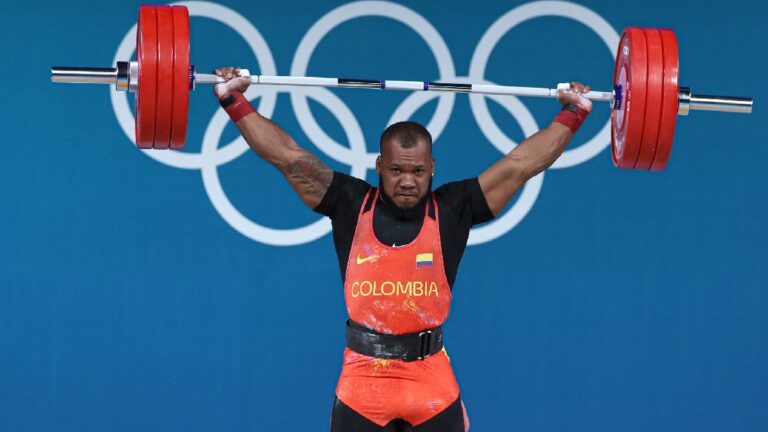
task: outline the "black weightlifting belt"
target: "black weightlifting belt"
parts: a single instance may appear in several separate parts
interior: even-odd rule
[[[406,361],[422,360],[438,352],[443,348],[442,331],[441,326],[419,332],[400,335],[382,334],[347,319],[346,333],[347,347],[356,352],[370,357],[388,359],[396,359]]]

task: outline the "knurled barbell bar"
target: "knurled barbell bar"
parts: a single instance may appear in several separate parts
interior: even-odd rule
[[[679,69],[677,40],[673,30],[666,29],[628,27],[623,31],[619,44],[614,71],[612,91],[592,91],[583,95],[591,100],[611,102],[612,158],[615,165],[622,168],[660,171],[667,165],[671,151],[677,115],[686,115],[692,110],[751,113],[753,102],[751,98],[695,95],[688,88],[678,86]],[[135,93],[136,143],[141,149],[183,149],[186,137],[189,91],[194,90],[197,84],[214,84],[224,82],[223,78],[210,74],[197,73],[190,63],[190,48],[189,13],[185,6],[156,6],[142,5],[138,12],[136,61],[118,63],[116,68],[52,67],[52,82],[116,84],[116,89]],[[251,84],[264,85],[303,86],[449,92],[557,98],[562,85],[555,89],[477,84],[311,77],[267,76],[250,76]]]

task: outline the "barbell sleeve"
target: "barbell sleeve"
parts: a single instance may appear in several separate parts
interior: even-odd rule
[[[63,83],[80,83],[115,84],[117,77],[117,68],[101,68],[79,67],[53,67],[51,73],[52,82]]]
[[[118,62],[117,67],[113,68],[73,67],[69,67],[55,66],[51,68],[51,81],[55,83],[101,84],[112,84],[116,85],[118,90],[129,90],[129,85],[131,73],[131,69],[137,67],[136,62]],[[133,75],[137,75],[134,71]]]
[[[725,96],[700,95],[692,94],[690,89],[682,86],[679,90],[679,102],[678,115],[687,115],[690,110],[742,113],[752,113],[753,98]]]

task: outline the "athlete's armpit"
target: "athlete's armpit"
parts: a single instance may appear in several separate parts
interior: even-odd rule
[[[319,205],[331,184],[333,177],[333,173],[331,169],[317,157],[308,152],[302,150],[299,155],[291,160],[286,166],[284,174],[293,188],[302,200],[309,208],[313,209]]]

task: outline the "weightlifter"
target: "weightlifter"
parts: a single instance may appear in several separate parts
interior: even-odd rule
[[[237,68],[227,67],[214,71],[227,82],[215,85],[214,93],[253,151],[280,171],[307,207],[331,219],[348,313],[347,344],[332,410],[331,432],[373,431],[466,432],[469,426],[456,381],[443,345],[441,326],[448,316],[452,288],[471,227],[497,216],[526,181],[554,163],[591,110],[593,103],[580,95],[591,87],[573,81],[570,90],[560,92],[559,101],[563,106],[550,125],[530,137],[475,178],[449,183],[432,190],[432,177],[435,171],[431,136],[423,126],[413,122],[400,122],[387,127],[380,138],[380,154],[376,160],[377,186],[330,169],[321,160],[302,148],[278,125],[257,113],[243,95],[250,83]]]

